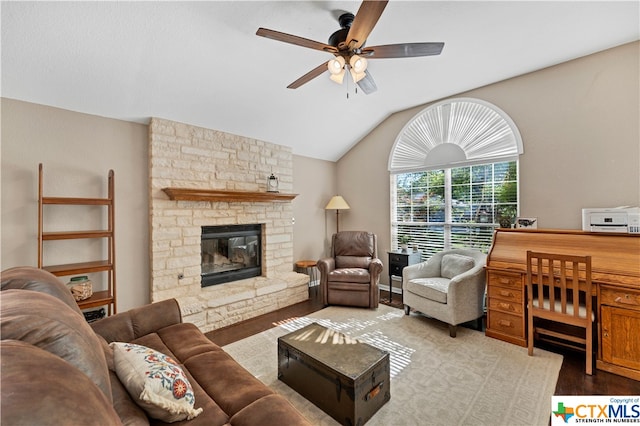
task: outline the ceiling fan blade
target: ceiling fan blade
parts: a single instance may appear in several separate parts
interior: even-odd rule
[[[259,28],[256,33],[256,35],[287,43],[309,48],[333,53],[337,53],[338,50],[334,47],[327,44],[315,41],[301,37],[264,28]]]
[[[364,78],[363,78],[357,83],[360,88],[367,95],[372,93],[376,91],[377,87],[375,82],[372,77],[369,71],[366,71],[365,76]]]
[[[313,69],[295,81],[290,84],[287,88],[295,89],[305,84],[313,79],[317,77],[326,71],[328,71],[327,65],[328,61],[324,63]]]
[[[365,1],[361,5],[354,19],[346,38],[346,46],[350,49],[359,48],[363,46],[367,38],[379,19],[386,6],[388,1]]]
[[[384,58],[401,58],[439,55],[443,49],[445,43],[441,42],[430,42],[425,43],[410,43],[386,45],[367,47],[363,49],[361,55],[365,56],[369,59]]]

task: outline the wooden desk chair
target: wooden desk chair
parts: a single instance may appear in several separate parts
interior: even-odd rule
[[[583,344],[586,352],[586,374],[591,375],[593,362],[593,337],[592,328],[593,320],[591,266],[591,256],[577,256],[527,251],[528,347],[528,354],[533,356],[533,346],[535,337],[573,348],[583,349]],[[533,324],[536,318],[581,328],[585,329],[585,337],[567,332],[561,326],[553,330],[544,328],[546,324]]]

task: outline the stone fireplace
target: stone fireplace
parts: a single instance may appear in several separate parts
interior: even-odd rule
[[[293,168],[291,148],[217,131],[153,117],[149,126],[149,168],[151,280],[151,302],[175,297],[180,305],[184,321],[192,322],[205,332],[228,325],[308,299],[308,276],[294,272],[292,208],[291,202],[278,202],[266,200],[195,200],[171,199],[163,189],[168,188],[185,188],[203,190],[219,190],[236,193],[265,192],[267,177],[272,173],[278,176],[281,193],[292,193]],[[261,245],[258,276],[202,287],[201,283],[203,254],[201,240],[203,230],[211,226],[256,225],[260,227]],[[236,249],[237,262],[244,255]]]

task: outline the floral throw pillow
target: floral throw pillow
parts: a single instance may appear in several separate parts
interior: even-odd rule
[[[113,350],[115,371],[120,380],[134,400],[145,410],[150,417],[167,422],[173,422],[186,419],[190,420],[202,413],[202,408],[194,409],[195,397],[192,387],[181,367],[170,357],[147,347],[130,343],[114,342],[109,345]]]

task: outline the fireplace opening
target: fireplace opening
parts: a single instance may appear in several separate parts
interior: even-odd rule
[[[231,282],[261,275],[261,224],[256,224],[244,225],[202,226],[201,249],[201,287]]]

